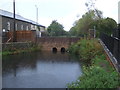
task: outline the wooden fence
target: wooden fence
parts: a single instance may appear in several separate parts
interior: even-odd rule
[[[16,31],[15,34],[16,42],[25,42],[30,41],[35,42],[36,40],[36,33],[37,32],[33,31],[28,30],[30,31],[23,30],[21,31]],[[6,42],[12,42],[13,40],[13,32],[7,32],[7,36],[8,38]]]

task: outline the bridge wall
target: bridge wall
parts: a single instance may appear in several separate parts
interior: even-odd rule
[[[73,37],[69,38],[71,37],[40,37],[42,38],[38,38],[37,41],[38,45],[42,46],[42,50],[50,51],[54,48],[57,48],[57,51],[61,51],[61,48],[69,49],[68,48],[71,44],[76,42],[80,40],[80,38]]]

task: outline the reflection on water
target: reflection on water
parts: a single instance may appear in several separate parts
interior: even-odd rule
[[[77,58],[73,58],[72,56],[67,54],[68,53],[64,53],[56,52],[58,53],[44,52],[36,52],[34,53],[29,53],[16,55],[6,56],[8,57],[3,57],[2,67],[3,71],[3,88],[65,88],[67,83],[74,81],[82,74],[81,69],[80,62],[77,61]]]

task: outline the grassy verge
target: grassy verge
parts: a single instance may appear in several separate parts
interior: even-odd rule
[[[86,63],[83,67],[83,75],[79,77],[77,81],[75,82],[70,83],[68,84],[68,88],[118,88],[120,86],[119,79],[119,75],[115,70],[109,63],[106,59],[105,53],[104,52],[99,42],[97,41],[99,40],[90,40],[82,39],[81,41],[75,44],[74,44],[69,48],[70,52],[76,54],[80,56],[81,60]]]
[[[39,47],[36,45],[34,45],[28,48],[22,48],[16,49],[18,48],[12,48],[9,50],[7,50],[0,52],[0,55],[6,56],[7,55],[12,55],[22,53],[31,52],[36,51],[40,51],[41,49],[40,45]]]

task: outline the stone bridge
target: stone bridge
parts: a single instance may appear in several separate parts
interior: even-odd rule
[[[38,38],[37,41],[38,45],[42,46],[42,50],[49,51],[63,51],[63,52],[67,50],[70,45],[80,40],[80,38],[74,37],[40,37],[42,38]]]

